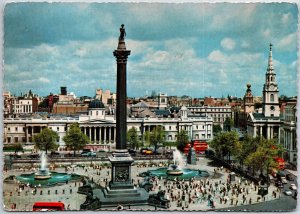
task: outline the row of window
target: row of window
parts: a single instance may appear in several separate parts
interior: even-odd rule
[[[191,110],[193,112],[231,112],[231,108],[189,108],[189,110]]]

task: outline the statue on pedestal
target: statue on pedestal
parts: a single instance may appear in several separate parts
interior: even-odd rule
[[[120,30],[119,42],[120,40],[124,40],[125,36],[126,36],[126,32],[124,26],[124,24],[122,24]]]

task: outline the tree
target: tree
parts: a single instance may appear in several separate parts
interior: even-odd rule
[[[177,140],[177,149],[183,152],[183,151],[185,147],[188,143],[189,142],[189,138],[186,130],[181,130],[178,135]]]
[[[275,159],[274,158],[279,156],[282,152],[282,148],[279,144],[274,141],[274,139],[268,140],[262,137],[261,136],[260,141],[260,142],[256,149],[256,151],[252,153],[246,158],[245,163],[246,165],[251,166],[252,166],[254,170],[260,170],[261,174],[263,174],[264,170],[265,170],[267,174],[270,168],[275,168],[277,167],[277,163]]]
[[[55,150],[58,148],[58,144],[56,143],[59,139],[58,133],[48,128],[44,128],[40,133],[35,136],[34,136],[33,140],[35,143],[35,145],[38,149],[43,150],[47,153],[48,150]]]
[[[220,124],[215,124],[217,125],[213,125],[213,134],[216,134],[222,131],[222,126],[221,128]]]
[[[242,142],[239,142],[239,144],[237,148],[237,153],[236,157],[239,161],[242,167],[243,167],[245,161],[247,157],[251,154],[255,152],[260,142],[260,136],[254,138],[248,135],[247,134]]]
[[[73,123],[70,127],[70,128],[66,133],[66,134],[63,139],[67,147],[74,151],[74,157],[76,152],[77,151],[83,149],[86,144],[89,143],[89,139],[81,130],[78,123]]]
[[[145,131],[144,136],[144,143],[143,141],[144,145],[142,146],[150,146],[151,142],[150,141],[150,132],[149,131]]]
[[[164,140],[164,130],[162,126],[157,126],[152,130],[154,131],[150,132],[150,144],[154,146],[154,152],[156,152],[158,145],[159,144],[163,144]]]
[[[236,155],[238,151],[239,143],[239,137],[237,133],[238,132],[232,131],[228,132],[222,132],[216,135],[212,141],[210,141],[209,145],[214,148],[218,156],[220,156],[224,158],[224,156],[227,156],[227,159],[229,162],[231,154],[232,155]]]
[[[129,131],[128,129],[127,136],[127,141],[130,147],[134,149],[137,149],[138,148],[140,143],[138,137],[137,131],[135,127],[132,127]]]
[[[231,131],[231,129],[233,126],[234,122],[232,118],[226,117],[226,118],[224,122],[224,131]]]

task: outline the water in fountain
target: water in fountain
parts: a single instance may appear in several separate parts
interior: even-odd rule
[[[175,165],[179,166],[177,167],[181,169],[185,166],[185,161],[183,156],[180,151],[176,149],[176,150],[173,151],[173,157],[174,165]]]
[[[41,159],[40,157],[41,162],[41,166],[38,172],[36,173],[35,174],[35,179],[49,179],[51,176],[51,174],[47,168],[46,169],[47,163],[47,158],[45,153],[44,150],[41,154]]]
[[[171,175],[182,175],[183,173],[182,168],[183,170],[184,165],[184,161],[183,157],[180,152],[176,149],[177,150],[173,151],[173,159],[174,163],[170,165],[167,171],[168,174]]]

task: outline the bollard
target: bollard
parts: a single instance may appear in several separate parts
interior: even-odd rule
[[[72,189],[70,189],[70,194],[72,194]]]
[[[55,194],[58,194],[58,192],[59,191],[55,190]]]
[[[48,190],[48,195],[50,195],[50,190]]]

